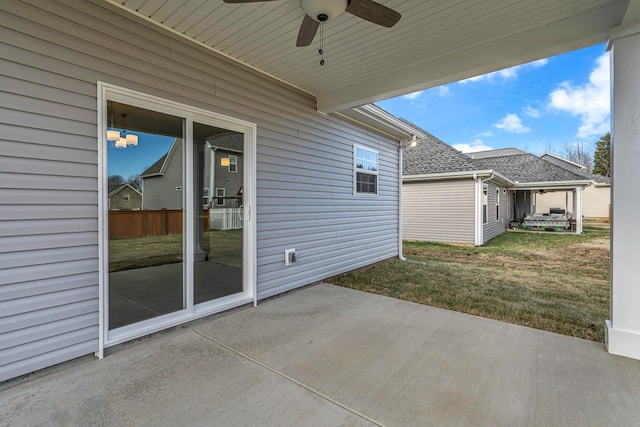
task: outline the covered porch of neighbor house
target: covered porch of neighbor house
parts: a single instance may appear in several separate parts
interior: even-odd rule
[[[35,377],[15,380],[0,386],[0,425],[187,425],[368,426],[447,425],[502,426],[583,425],[635,426],[640,418],[640,365],[636,360],[609,355],[602,344],[320,283],[267,301],[254,308],[241,308],[111,350],[102,363],[93,363],[89,357],[66,364]]]
[[[583,231],[583,190],[588,183],[572,184],[533,183],[521,186],[517,185],[508,190],[511,220],[509,228],[521,228],[542,231],[571,231],[581,235]],[[572,192],[572,206],[565,205],[552,208],[547,212],[540,212],[536,205],[536,195],[548,192]]]

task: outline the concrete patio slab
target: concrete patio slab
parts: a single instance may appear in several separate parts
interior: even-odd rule
[[[640,425],[640,361],[609,355],[601,344],[324,284],[302,289],[264,302],[255,308],[242,308],[182,328],[119,347],[101,361],[86,359],[33,378],[11,382],[0,388],[0,425],[249,425],[305,426],[368,425],[403,426],[565,426]]]

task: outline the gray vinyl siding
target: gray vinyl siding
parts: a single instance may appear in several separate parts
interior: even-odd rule
[[[403,221],[402,227],[404,240],[428,241],[467,244],[475,244],[475,182],[471,179],[462,179],[460,180],[417,182],[405,182],[402,187]]]
[[[397,151],[395,142],[335,116],[325,116],[315,112],[315,100],[307,95],[130,16],[106,2],[81,0],[0,1],[0,147],[0,367],[1,381],[98,350],[98,241],[97,80],[109,83],[256,123],[258,128],[257,149],[257,275],[259,299],[397,255],[397,191]],[[380,156],[379,195],[370,199],[353,196],[353,143],[377,149]],[[284,268],[283,250],[295,246],[299,259],[295,266]]]
[[[503,187],[497,185],[488,181],[488,222],[483,225],[483,243],[487,243],[491,239],[506,231],[509,221],[507,206],[507,194],[503,191]],[[500,188],[500,217],[497,216],[496,203],[496,188]]]
[[[184,145],[182,140],[175,140],[168,154],[163,174],[143,178],[143,209],[152,210],[168,209],[173,210],[179,210],[183,208],[184,187],[183,178],[183,155]]]

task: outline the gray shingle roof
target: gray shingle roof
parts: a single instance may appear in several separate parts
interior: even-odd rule
[[[525,152],[516,148],[510,147],[512,148],[507,148],[491,150],[468,153],[466,155],[473,159],[479,159],[493,157],[498,157],[524,154]]]
[[[487,170],[493,170],[512,181],[521,183],[538,182],[581,181],[592,179],[563,168],[532,154],[513,148],[487,151],[480,154],[481,158],[472,158],[455,149],[429,133],[425,132],[428,137],[420,141],[416,147],[406,147],[403,151],[403,176],[435,174],[450,172],[463,172]]]
[[[146,176],[155,175],[159,174],[166,159],[168,155],[168,152],[161,157],[153,164],[151,166],[141,173],[141,176]]]
[[[422,140],[414,147],[406,147],[403,151],[403,175],[416,175],[451,172],[457,172],[478,170],[479,168],[470,158],[427,132],[425,132],[427,138]]]
[[[484,169],[492,169],[505,176],[512,181],[521,183],[534,182],[582,181],[585,181],[584,177],[547,161],[529,153],[498,157],[491,157],[473,160]]]
[[[583,169],[579,166],[577,166],[563,158],[555,157],[546,153],[540,157],[550,162],[573,172],[585,178],[593,181],[597,183],[606,184],[611,184],[611,178],[597,174],[591,173]]]

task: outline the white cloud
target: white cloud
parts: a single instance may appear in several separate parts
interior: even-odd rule
[[[566,112],[574,116],[580,117],[581,124],[575,136],[586,139],[605,134],[610,128],[610,75],[609,54],[605,53],[597,59],[595,67],[590,74],[588,84],[574,86],[571,82],[564,82],[560,84],[558,89],[554,90],[549,96],[549,108]]]
[[[481,151],[494,150],[491,146],[486,145],[481,139],[476,139],[470,143],[462,143],[451,145],[456,149],[464,153],[468,153]]]
[[[476,137],[489,137],[493,136],[493,132],[489,130],[490,131],[485,131],[477,134]]]
[[[422,95],[423,91],[417,91],[408,94],[402,95],[402,98],[410,100],[414,100],[418,98],[418,97]]]
[[[544,58],[530,63],[528,65],[534,68],[540,68],[548,64],[548,58]]]
[[[472,77],[462,80],[461,80],[457,83],[464,85],[469,83],[476,82],[484,80],[488,80],[491,73],[487,74]]]
[[[528,127],[523,125],[520,117],[516,114],[507,114],[506,116],[494,125],[496,128],[504,130],[508,132],[520,134],[529,132],[532,130]]]
[[[539,118],[541,115],[541,111],[538,109],[529,105],[528,105],[523,108],[523,110],[524,114],[530,117],[535,118]]]
[[[474,82],[485,81],[490,82],[495,80],[499,77],[504,81],[517,78],[520,71],[529,68],[540,68],[544,66],[548,63],[548,59],[543,59],[535,61],[529,63],[520,65],[473,77],[459,81],[460,84],[466,84]]]
[[[437,95],[441,97],[445,97],[450,96],[451,92],[449,87],[447,86],[441,86],[439,87],[438,88]]]
[[[516,78],[518,74],[518,68],[520,67],[513,67],[501,70],[500,70],[494,73],[495,74],[501,77],[505,80]]]

